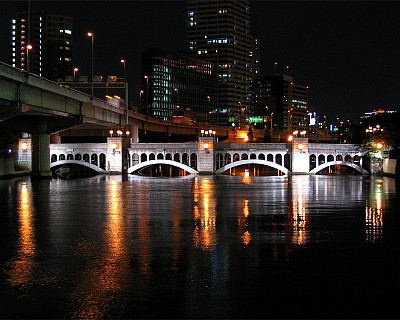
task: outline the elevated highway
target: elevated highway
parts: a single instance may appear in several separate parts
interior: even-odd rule
[[[29,73],[0,62],[0,125],[13,130],[30,134],[32,138],[32,169],[33,175],[45,177],[51,175],[50,169],[49,156],[50,135],[68,130],[83,132],[87,130],[101,136],[108,136],[110,128],[119,128],[130,132],[131,141],[138,142],[139,138],[139,130],[159,132],[163,132],[169,135],[198,135],[204,124],[186,125],[149,117],[114,105],[87,94]],[[226,127],[215,127],[215,136],[228,136],[231,129]]]

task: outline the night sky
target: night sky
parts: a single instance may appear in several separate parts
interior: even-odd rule
[[[296,83],[310,86],[309,109],[321,115],[327,115],[331,123],[339,117],[341,121],[349,120],[355,121],[366,112],[381,108],[388,110],[399,110],[400,80],[400,1],[252,1],[253,34],[261,39],[261,52],[262,74],[267,76],[273,72],[275,60],[283,69],[289,64],[289,74],[293,76]],[[31,1],[31,9],[44,9],[50,13],[70,15],[74,18],[74,38],[73,57],[74,65],[80,69],[79,75],[90,75],[91,57],[91,40],[85,34],[89,31],[95,32],[94,61],[95,75],[114,75],[123,76],[123,67],[119,60],[125,57],[130,91],[130,101],[138,105],[141,75],[141,54],[146,48],[155,47],[172,50],[183,50],[185,45],[185,1]],[[18,10],[27,6],[28,1],[0,1],[0,44],[10,43],[10,21]],[[9,64],[9,46],[1,45],[0,50],[0,60]]]

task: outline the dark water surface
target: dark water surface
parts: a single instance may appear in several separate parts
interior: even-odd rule
[[[11,318],[248,318],[400,318],[399,290],[400,286],[400,203],[397,196],[395,179],[390,177],[326,176],[261,177],[209,176],[164,178],[98,176],[84,179],[35,181],[25,177],[0,181],[0,318]]]

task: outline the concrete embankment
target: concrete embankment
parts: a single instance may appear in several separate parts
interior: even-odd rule
[[[20,170],[16,171],[15,168],[15,164],[14,159],[6,158],[0,158],[0,179],[7,179],[19,176],[29,175],[30,174],[30,170]]]

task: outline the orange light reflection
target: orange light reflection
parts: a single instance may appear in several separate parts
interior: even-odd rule
[[[104,241],[104,253],[99,255],[96,263],[92,264],[90,269],[84,273],[74,295],[74,300],[81,302],[73,317],[89,319],[93,318],[101,320],[112,306],[114,296],[122,289],[122,284],[125,280],[129,272],[129,266],[126,257],[127,252],[123,245],[124,241],[123,236],[124,220],[121,190],[121,184],[115,181],[110,181],[107,194],[108,216],[108,220],[105,231]]]
[[[36,251],[35,236],[33,226],[33,217],[31,193],[25,182],[23,182],[20,189],[19,200],[19,248],[17,256],[11,263],[8,282],[13,286],[29,284],[32,279],[33,260]]]
[[[212,250],[216,244],[216,221],[215,200],[210,196],[215,193],[213,191],[214,186],[209,178],[204,178],[199,181],[195,181],[198,185],[194,188],[198,188],[198,192],[197,192],[199,199],[198,205],[195,204],[193,210],[194,221],[193,242],[195,247],[208,251]]]

